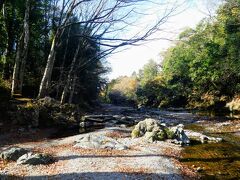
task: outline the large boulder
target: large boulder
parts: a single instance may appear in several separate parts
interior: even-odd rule
[[[34,165],[45,164],[49,164],[53,160],[51,156],[42,154],[38,154],[38,153],[35,154],[31,152],[28,152],[30,153],[25,154],[18,158],[20,159],[17,160],[17,164],[25,164]]]
[[[144,136],[145,139],[149,142],[159,141],[164,140],[167,138],[166,133],[162,130],[161,129],[158,131],[153,131],[149,132],[147,131]]]
[[[161,140],[159,141],[164,140],[168,138],[172,138],[172,135],[173,133],[169,131],[165,124],[161,124],[156,120],[149,118],[148,118],[143,121],[141,121],[136,125],[134,129],[133,129],[131,134],[132,138],[135,138],[144,136],[145,139],[149,142],[150,142]]]
[[[148,118],[148,119],[143,120],[145,121],[140,121],[135,127],[132,132],[132,138],[140,137],[145,135],[146,132],[151,132],[160,130],[159,129],[159,124],[156,120]]]
[[[173,143],[174,142],[178,144],[189,144],[190,142],[189,138],[188,137],[185,133],[183,129],[184,126],[181,124],[175,127],[169,128],[165,125],[167,124],[160,124],[157,120],[151,119],[148,118],[143,121],[140,121],[135,127],[132,131],[132,138],[141,137],[143,136],[148,142],[161,141],[168,139],[174,139]]]
[[[78,148],[93,149],[111,149],[124,150],[129,148],[123,144],[112,138],[101,135],[87,135],[82,137],[76,142],[77,143],[73,146]]]
[[[5,150],[0,154],[0,158],[4,159],[5,160],[10,160],[15,161],[20,157],[28,152],[27,150],[19,147],[12,147],[10,148],[9,148]]]

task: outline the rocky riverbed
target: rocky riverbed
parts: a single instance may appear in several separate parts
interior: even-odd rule
[[[199,116],[185,111],[176,111],[138,110],[127,107],[121,107],[105,105],[103,109],[92,114],[88,114],[84,116],[80,124],[81,128],[81,134],[72,131],[72,134],[64,134],[64,129],[57,133],[55,129],[31,129],[27,131],[24,129],[20,129],[14,132],[10,132],[0,136],[0,151],[15,146],[26,149],[30,155],[21,158],[26,162],[26,158],[45,157],[52,157],[48,163],[39,163],[34,165],[27,163],[18,163],[14,161],[0,159],[0,179],[22,178],[27,179],[113,179],[196,179],[211,174],[211,177],[228,178],[238,178],[237,168],[239,164],[239,154],[235,154],[231,159],[234,164],[229,171],[231,176],[222,174],[221,170],[214,172],[209,172],[209,166],[203,163],[204,158],[214,163],[210,165],[216,166],[211,148],[218,147],[219,144],[227,144],[226,139],[219,134],[229,131],[235,135],[239,132],[239,120],[218,122],[208,121],[206,117]],[[144,133],[157,132],[159,134],[167,130],[163,127],[176,127],[181,123],[181,127],[190,139],[195,136],[199,145],[181,146],[182,143],[174,144],[172,139],[156,140],[149,141],[144,135],[134,138],[131,137],[132,131],[137,123],[145,119],[153,118],[160,125],[160,129],[153,125],[153,128],[145,128]],[[206,153],[200,153],[202,159],[196,158],[196,154],[199,154],[199,148],[203,151],[203,147],[210,148]],[[236,147],[227,146],[236,152]],[[88,125],[95,128],[84,127]],[[227,168],[229,162],[225,162]],[[236,137],[235,143],[239,141]],[[220,136],[223,141],[220,142]],[[210,133],[210,131],[216,134]],[[235,170],[235,176],[233,176]]]
[[[42,165],[18,164],[13,161],[5,162],[1,162],[6,165],[0,167],[1,179],[15,178],[19,178],[23,177],[27,179],[46,179],[50,178],[55,179],[135,179],[157,179],[161,178],[172,179],[182,179],[181,170],[181,166],[176,166],[176,158],[182,147],[170,143],[161,141],[153,143],[148,143],[142,138],[131,139],[130,132],[127,128],[105,128],[94,132],[58,139],[42,142],[30,142],[13,145],[35,152],[49,154],[54,157],[55,161],[47,165],[42,164]],[[91,145],[95,143],[95,147]],[[112,145],[113,142],[117,144]],[[85,139],[83,144],[83,139]]]

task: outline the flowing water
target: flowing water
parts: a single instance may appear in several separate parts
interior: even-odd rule
[[[223,138],[223,142],[217,143],[208,143],[204,144],[198,143],[190,145],[192,146],[185,147],[182,153],[182,157],[180,159],[181,162],[186,165],[190,168],[196,171],[199,167],[198,172],[202,179],[240,179],[240,131],[239,120],[233,120],[233,118],[228,116],[210,116],[208,121],[205,116],[204,122],[200,123],[194,123],[188,125],[184,128],[196,131],[201,132],[209,136],[219,137]]]

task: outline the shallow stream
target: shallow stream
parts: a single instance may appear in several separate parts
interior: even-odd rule
[[[217,143],[209,143],[203,144],[197,143],[190,146],[184,148],[180,161],[187,166],[195,171],[198,171],[202,179],[240,179],[240,127],[239,125],[240,121],[233,118],[229,116],[213,116],[209,117],[209,121],[205,118],[209,116],[205,116],[204,121],[198,123],[198,122],[187,125],[185,128],[195,131],[202,132],[209,136],[219,137],[223,138],[223,142]]]

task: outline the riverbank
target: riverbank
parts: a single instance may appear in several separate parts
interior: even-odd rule
[[[28,142],[13,145],[29,149],[37,152],[46,153],[53,155],[55,159],[54,163],[47,165],[30,166],[26,165],[17,165],[12,162],[8,163],[0,171],[3,179],[6,178],[33,178],[46,179],[50,178],[55,179],[76,179],[80,178],[87,179],[140,179],[144,178],[157,179],[161,178],[172,179],[182,179],[180,166],[177,166],[175,162],[178,155],[182,148],[167,142],[159,142],[151,144],[144,142],[142,138],[132,139],[129,136],[129,130],[125,128],[104,128],[104,129],[89,133],[88,134],[100,136],[101,135],[111,136],[113,138],[117,138],[118,141],[127,143],[129,148],[130,149],[124,150],[96,149],[91,149],[77,148],[73,147],[75,143],[73,143],[82,136],[86,136],[86,134],[78,135],[60,139],[49,140],[37,142]]]
[[[239,120],[225,120],[220,122],[216,119],[214,120],[184,111],[163,111],[153,110],[141,111],[131,108],[108,105],[104,105],[102,110],[96,111],[93,117],[102,117],[115,116],[113,121],[106,121],[106,126],[101,129],[93,128],[88,132],[82,132],[82,134],[74,130],[69,134],[69,132],[65,134],[64,129],[33,129],[26,131],[22,129],[2,135],[0,135],[1,149],[8,147],[17,146],[28,149],[35,152],[53,155],[55,160],[52,164],[32,166],[28,165],[17,165],[13,162],[0,161],[0,170],[1,178],[9,179],[7,178],[45,179],[49,178],[54,179],[74,179],[72,178],[92,179],[157,179],[161,178],[166,179],[196,179],[201,176],[205,178],[207,174],[223,179],[230,176],[222,173],[223,169],[209,171],[210,167],[215,166],[216,168],[220,167],[215,159],[222,160],[221,163],[225,169],[230,168],[229,163],[234,162],[235,165],[231,167],[230,175],[233,175],[239,163],[239,155],[235,153],[234,156],[226,157],[234,151],[236,151],[235,147],[228,146],[229,141],[225,138],[223,143],[226,147],[227,154],[221,154],[221,157],[213,153],[224,147],[217,144],[201,144],[185,147],[173,144],[168,141],[160,141],[152,143],[148,143],[142,138],[133,139],[130,137],[133,126],[124,124],[123,122],[136,120],[139,121],[148,118],[153,118],[165,123],[169,126],[173,126],[180,123],[185,124],[186,128],[209,135],[213,135],[224,131],[230,133],[237,134],[240,126]],[[88,149],[74,146],[78,140],[89,135],[98,137],[103,135],[115,139],[129,148],[121,150],[111,149]],[[213,163],[209,167],[204,164],[206,161]],[[208,134],[207,129],[212,129],[213,134]],[[240,139],[235,139],[233,142],[237,143]],[[205,152],[199,154],[198,149]],[[116,124],[116,118],[121,120]],[[230,177],[238,177],[237,173],[235,175]],[[204,148],[211,148],[205,151]],[[201,154],[201,159],[197,158]]]

